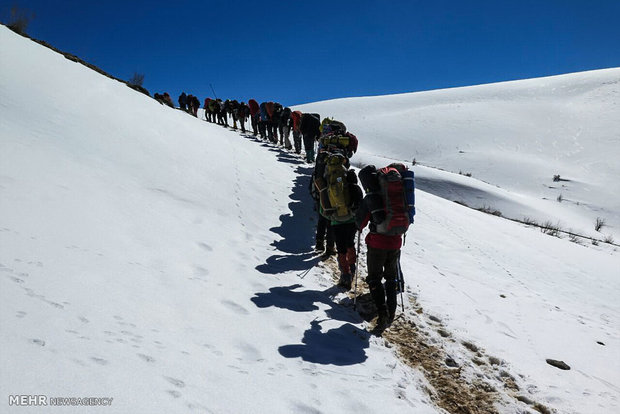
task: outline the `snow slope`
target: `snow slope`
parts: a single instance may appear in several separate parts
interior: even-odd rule
[[[471,174],[472,178],[463,180],[423,168],[418,171],[420,188],[449,199],[462,202],[476,208],[485,206],[501,211],[504,216],[519,219],[528,217],[541,223],[549,221],[590,236],[602,238],[611,234],[617,241],[620,236],[620,164],[617,160],[620,146],[620,68],[609,69],[543,78],[416,93],[360,98],[347,98],[302,105],[299,110],[337,117],[359,136],[361,145],[358,163],[374,162],[377,155],[391,159],[411,161],[415,158],[419,164],[456,173]],[[599,232],[593,230],[597,217],[604,219],[608,225]],[[553,182],[554,175],[560,175],[562,181]],[[563,202],[556,201],[561,194]]]
[[[54,397],[113,397],[112,406],[100,409],[108,413],[197,412],[230,413],[250,412],[365,413],[384,411],[427,413],[445,412],[432,403],[424,371],[406,366],[384,339],[368,336],[365,323],[350,307],[337,304],[344,296],[332,287],[331,277],[312,252],[314,214],[307,190],[311,169],[294,155],[166,107],[0,26],[0,382],[2,412],[46,412],[45,408],[8,406],[8,395],[33,394]],[[418,216],[404,247],[402,262],[411,299],[425,308],[420,315],[408,300],[405,315],[464,367],[463,382],[478,372],[466,343],[478,346],[477,355],[498,357],[501,376],[513,376],[521,395],[560,412],[611,413],[620,410],[619,254],[610,248],[589,248],[542,234],[537,230],[475,211],[418,190]],[[515,399],[513,393],[499,388],[499,412],[532,412],[532,406]],[[371,152],[371,130],[361,133],[359,161],[387,154]],[[546,358],[562,359],[573,368],[563,372],[545,363]],[[92,412],[86,407],[54,407],[57,412]],[[450,336],[437,335],[438,320]],[[489,374],[490,384],[503,384]]]

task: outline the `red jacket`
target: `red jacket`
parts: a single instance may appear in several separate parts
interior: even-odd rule
[[[401,248],[402,244],[402,239],[401,235],[385,235],[374,232],[375,227],[374,223],[371,223],[369,232],[365,239],[367,246],[377,249],[390,250],[397,250]],[[360,231],[367,226],[371,218],[371,216],[364,199],[359,209],[356,218],[356,222]]]
[[[368,246],[372,248],[388,250],[397,250],[401,248],[402,244],[402,239],[400,235],[394,236],[389,236],[377,233],[371,232],[366,236],[365,241]]]

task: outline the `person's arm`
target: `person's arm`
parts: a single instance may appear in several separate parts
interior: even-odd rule
[[[359,231],[363,230],[367,226],[371,216],[367,204],[367,200],[368,199],[364,198],[356,212],[355,219],[356,226]]]

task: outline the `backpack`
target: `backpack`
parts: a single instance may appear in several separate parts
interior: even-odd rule
[[[358,145],[358,141],[357,137],[353,134],[348,132],[344,133],[339,133],[333,132],[326,135],[321,136],[319,140],[320,144],[325,148],[335,147],[346,151],[347,158],[350,158],[357,150]]]
[[[346,128],[345,124],[332,118],[326,117],[321,123],[321,133],[324,135],[331,133],[335,133],[344,134],[346,133]]]
[[[359,176],[367,193],[367,204],[378,233],[386,235],[401,235],[406,233],[410,224],[414,222],[415,208],[415,197],[414,192],[415,184],[413,171],[409,170],[402,164],[395,163],[378,170],[370,165],[361,170]]]
[[[323,151],[317,158],[317,167],[315,171],[315,185],[319,194],[319,199],[323,214],[327,218],[334,221],[346,221],[353,218],[352,200],[348,176],[347,159],[345,155],[340,152],[329,152]]]
[[[286,107],[282,110],[281,115],[281,120],[284,122],[288,121],[288,120],[291,116],[292,111],[291,110],[289,107]]]

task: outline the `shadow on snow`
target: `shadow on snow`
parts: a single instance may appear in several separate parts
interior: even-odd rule
[[[333,286],[325,290],[311,290],[295,291],[303,286],[299,284],[295,284],[290,286],[279,286],[270,288],[268,293],[255,293],[255,297],[251,298],[252,302],[259,308],[274,307],[285,309],[297,312],[309,312],[319,310],[318,304],[323,304],[329,307],[325,312],[331,319],[354,323],[361,323],[361,318],[357,313],[349,311],[348,309],[335,303],[332,299],[335,295],[341,292],[340,288]]]
[[[369,345],[369,333],[353,325],[361,322],[360,316],[349,309],[336,304],[331,298],[341,290],[335,286],[323,291],[317,290],[307,290],[297,291],[302,285],[296,284],[290,286],[270,288],[268,293],[256,293],[252,300],[258,308],[274,307],[299,312],[310,312],[319,310],[318,304],[328,305],[329,309],[325,311],[326,315],[333,320],[347,322],[339,327],[324,331],[321,325],[322,321],[312,320],[310,328],[305,331],[300,344],[281,345],[278,349],[281,355],[287,358],[301,358],[305,361],[315,363],[340,366],[357,364],[365,361],[367,357],[365,350]]]
[[[318,364],[344,366],[358,364],[366,361],[367,357],[365,349],[369,347],[369,333],[349,323],[344,324],[339,327],[323,332],[320,321],[315,320],[311,322],[311,327],[305,331],[302,340],[302,344],[285,345],[278,348],[281,355],[287,358],[301,358],[305,361]]]
[[[262,273],[273,274],[310,269],[318,263],[319,259],[313,251],[315,213],[312,208],[314,204],[309,192],[309,187],[311,180],[312,167],[299,165],[295,170],[297,174],[290,198],[289,208],[290,212],[280,216],[281,225],[273,228],[269,230],[282,238],[271,243],[279,252],[266,259],[266,263],[257,266],[256,269]],[[278,155],[287,162],[294,163],[294,158],[282,150],[283,155]]]
[[[311,312],[320,310],[319,304],[327,306],[326,315],[333,320],[345,322],[342,326],[324,331],[321,325],[323,321],[313,320],[301,339],[301,344],[292,344],[280,346],[278,350],[285,358],[301,358],[305,361],[319,364],[344,366],[362,363],[367,359],[365,349],[369,347],[369,333],[352,324],[359,324],[362,320],[359,314],[334,302],[333,297],[340,292],[340,288],[334,286],[325,290],[296,290],[303,287],[299,284],[288,286],[278,286],[270,288],[268,292],[258,293],[251,299],[258,308],[275,307],[296,312]],[[248,134],[243,137],[257,141],[263,146],[276,153],[279,161],[297,166],[295,170],[297,174],[290,197],[289,212],[280,216],[280,226],[269,229],[282,238],[271,243],[279,252],[267,258],[265,263],[255,267],[258,271],[268,274],[275,274],[293,271],[307,271],[316,265],[319,259],[313,249],[317,213],[313,210],[314,202],[309,191],[313,166],[309,166],[297,156]]]

